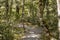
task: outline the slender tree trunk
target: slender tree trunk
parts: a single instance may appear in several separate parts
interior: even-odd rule
[[[9,7],[8,0],[5,0],[5,6],[6,10],[5,13],[5,17],[7,21],[6,23],[7,27],[5,30],[9,27]],[[9,29],[7,31],[8,33],[5,37],[7,38],[4,40],[10,40],[8,39],[9,33]]]
[[[47,15],[46,15],[49,20],[49,0],[46,0],[46,6],[45,4],[47,11]],[[49,36],[48,34],[47,38],[49,40],[51,40],[50,35],[49,26],[45,25],[47,26],[45,26],[48,31]]]
[[[9,9],[10,17],[11,19],[12,10],[13,0],[10,0],[10,4],[9,8],[11,9]],[[11,32],[13,32],[13,25],[11,28]],[[11,20],[9,20],[10,22],[11,24]]]
[[[20,18],[19,11],[19,2],[16,0],[16,19],[18,22]]]
[[[4,40],[3,39],[3,33],[1,32],[4,32],[0,30],[0,34],[1,36],[2,35],[1,37],[0,35],[0,39],[0,40]],[[0,14],[1,12],[1,1],[0,3]],[[0,22],[1,25],[1,20]],[[0,18],[1,19],[1,15]]]
[[[12,14],[12,10],[13,0],[11,0],[10,5],[10,9],[9,12],[10,10],[10,14]]]
[[[39,5],[40,13],[39,11],[40,15],[40,18],[43,18],[43,9],[44,11],[43,4],[43,0],[39,0]]]
[[[40,26],[42,26],[43,14],[44,13],[43,10],[44,12],[43,0],[39,0],[39,15],[38,13],[39,18]]]
[[[38,22],[40,27],[42,27],[44,25],[43,22],[43,12],[44,14],[43,10],[44,10],[43,4],[43,0],[39,0],[39,11],[38,15],[39,21]],[[45,34],[43,32],[41,35],[42,40],[46,40]]]
[[[21,0],[23,1],[22,4],[23,2],[22,11],[22,23],[24,31],[24,34],[26,32],[24,24],[24,8],[25,0]]]
[[[9,9],[8,0],[6,0],[5,4],[6,10],[6,17],[7,21],[8,19],[7,16],[8,18],[8,13]]]
[[[60,40],[60,0],[57,0],[57,4],[58,16],[58,24],[59,36],[59,40]]]

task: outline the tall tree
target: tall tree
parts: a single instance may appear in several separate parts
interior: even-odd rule
[[[58,24],[59,36],[59,40],[60,38],[60,0],[57,0],[57,4],[58,14]]]
[[[22,6],[22,23],[24,31],[24,34],[26,32],[24,24],[24,10],[25,0],[22,0],[23,5]]]

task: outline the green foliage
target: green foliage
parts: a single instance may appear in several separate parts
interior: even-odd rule
[[[57,20],[57,6],[56,6],[56,0],[43,0],[43,1],[41,0],[42,2],[41,2],[42,4],[40,5],[41,6],[41,8],[39,7],[39,0],[26,0],[23,6],[23,1],[22,0],[18,0],[16,1],[16,0],[15,1],[9,0],[7,1],[7,0],[0,0],[0,35],[2,35],[3,36],[1,40],[14,40],[16,38],[16,40],[19,39],[16,37],[16,35],[22,35],[21,38],[23,35],[25,33],[23,31],[24,31],[24,28],[20,28],[18,27],[18,24],[23,23],[23,24],[28,22],[28,23],[31,23],[32,25],[38,25],[39,27],[42,27],[43,25],[46,25],[48,27],[50,33],[53,34],[54,37],[56,38],[58,38],[58,27],[57,27],[57,22],[59,21]],[[46,38],[46,34],[42,33],[43,36],[43,40],[47,40],[47,38]],[[22,7],[24,6],[24,11]],[[43,23],[43,21],[46,23],[42,24]],[[40,18],[42,18],[42,22]],[[23,11],[23,14],[22,14],[22,11]],[[40,16],[43,15],[43,17]],[[7,7],[7,6],[9,6]],[[23,15],[23,17],[22,16]],[[7,2],[7,3],[6,3]],[[16,2],[17,2],[17,3]],[[6,4],[5,4],[6,3]],[[42,12],[41,11],[42,11]],[[41,12],[41,13],[40,13]],[[22,22],[23,21],[23,22]],[[42,25],[41,24],[42,24]],[[45,26],[44,26],[45,27]],[[43,28],[44,29],[44,28]],[[54,34],[55,33],[55,34]],[[18,37],[19,37],[19,36]]]

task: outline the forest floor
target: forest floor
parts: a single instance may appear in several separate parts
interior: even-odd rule
[[[43,28],[41,27],[36,26],[38,25],[24,25],[26,30],[27,30],[25,34],[24,32],[24,36],[22,36],[22,40],[40,40],[41,34],[43,32]],[[19,27],[23,25],[21,24],[20,24]]]

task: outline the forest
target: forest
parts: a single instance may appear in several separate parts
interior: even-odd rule
[[[58,9],[57,5],[57,1],[55,0],[0,0],[0,40],[60,40],[59,36],[58,21],[58,12],[57,7]],[[60,19],[60,16],[59,17]]]

